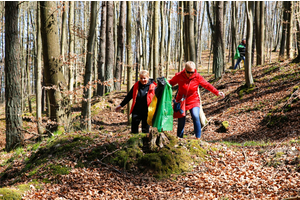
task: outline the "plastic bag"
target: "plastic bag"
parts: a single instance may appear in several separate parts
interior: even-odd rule
[[[148,112],[147,121],[148,125],[152,126],[152,122],[154,114],[156,110],[157,104],[157,98],[154,94],[154,96],[148,108]]]
[[[164,131],[169,131],[173,129],[173,117],[172,96],[172,87],[167,81],[164,77],[157,79],[158,85],[157,92],[158,90],[159,94],[157,94],[158,102],[158,106],[157,104],[156,110],[153,121],[153,127],[157,128],[159,132]]]

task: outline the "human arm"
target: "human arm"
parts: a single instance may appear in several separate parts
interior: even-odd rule
[[[121,105],[118,105],[115,109],[115,111],[118,111],[122,108],[120,107],[124,107],[132,98],[133,94],[133,87],[132,87],[128,94],[126,96],[120,104]]]
[[[176,85],[178,82],[177,74],[175,74],[175,75],[172,79],[168,81],[172,87],[173,86]]]
[[[219,91],[212,85],[208,82],[200,75],[199,76],[199,85],[200,85],[204,88],[215,94],[217,96],[222,96],[224,99],[225,95],[224,93]]]

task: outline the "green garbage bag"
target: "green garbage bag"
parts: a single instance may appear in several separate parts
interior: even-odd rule
[[[234,59],[236,59],[240,58],[240,54],[238,49],[237,47],[236,52],[234,56]]]
[[[160,77],[162,78],[157,78],[158,87],[156,89],[155,94],[157,98],[157,104],[155,113],[152,120],[153,124],[153,127],[156,127],[159,132],[164,131],[171,131],[173,128],[173,117],[172,96],[172,87],[164,77]]]

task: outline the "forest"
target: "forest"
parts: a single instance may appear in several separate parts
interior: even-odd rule
[[[300,199],[300,31],[299,2],[295,1],[43,1],[2,1],[0,5],[0,107],[0,199],[221,199]],[[118,113],[115,109],[138,80],[140,70],[147,70],[154,80],[164,76],[168,81],[178,72],[184,71],[186,61],[193,61],[196,65],[196,71],[217,89],[225,94],[225,98],[218,97],[199,86],[201,127],[202,135],[201,140],[196,139],[191,113],[187,112],[184,138],[177,138],[177,119],[173,119],[173,130],[159,132],[152,127],[150,133],[130,134],[131,102]],[[235,69],[237,49],[246,40],[245,58]],[[172,90],[173,99],[177,89],[175,85]]]

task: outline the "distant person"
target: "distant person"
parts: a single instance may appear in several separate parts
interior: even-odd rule
[[[173,86],[178,84],[178,92],[176,98],[176,102],[179,102],[183,97],[186,98],[185,111],[190,110],[191,115],[193,120],[194,127],[194,131],[197,139],[201,139],[201,126],[199,114],[200,114],[200,98],[198,94],[198,89],[199,85],[213,93],[217,96],[225,97],[224,93],[219,91],[202,77],[195,69],[195,63],[189,60],[185,65],[185,69],[180,72],[175,74],[175,76],[168,82]],[[181,138],[183,137],[186,116],[178,119],[177,136]]]
[[[242,60],[245,61],[245,57],[246,45],[246,41],[244,38],[237,48],[237,51],[234,58],[237,59],[238,59],[234,67],[234,69],[237,69],[238,66]]]
[[[149,106],[155,93],[155,88],[157,84],[155,83],[153,79],[149,79],[149,72],[146,70],[141,70],[139,73],[139,81],[137,81],[131,89],[130,91],[121,103],[121,104],[116,107],[115,110],[118,111],[123,107],[132,99],[133,99],[130,114],[132,114],[131,132],[134,133],[139,133],[138,128],[141,121],[142,121],[142,132],[145,133],[149,133],[149,126],[147,123],[148,110],[148,106]]]

